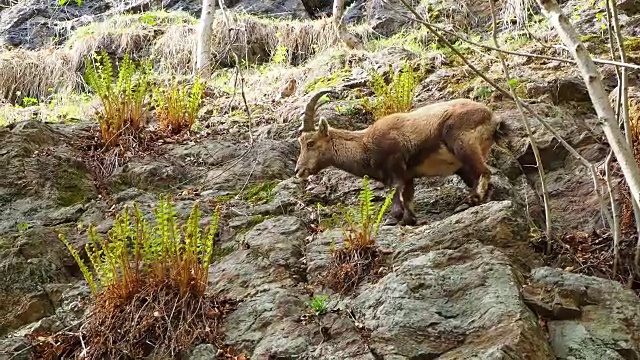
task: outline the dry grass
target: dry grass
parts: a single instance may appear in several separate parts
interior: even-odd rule
[[[81,79],[80,75],[74,72],[69,64],[70,58],[62,51],[46,50],[33,51],[23,50],[14,50],[0,54],[0,97],[12,103],[25,97],[30,97],[38,99],[42,99],[54,92],[64,91],[76,87]]]
[[[6,99],[15,100],[15,92],[20,91],[21,95],[40,98],[50,93],[49,89],[78,88],[82,83],[79,73],[83,70],[85,57],[102,50],[120,59],[126,52],[134,59],[146,59],[151,60],[157,73],[164,75],[187,75],[191,72],[195,43],[197,19],[184,12],[163,12],[158,11],[138,14],[125,14],[113,16],[106,20],[79,27],[61,50],[23,51],[18,50],[7,52],[0,57],[0,94]],[[318,54],[342,46],[331,27],[330,19],[321,19],[312,21],[276,20],[254,16],[243,13],[228,12],[228,21],[220,15],[215,16],[214,29],[218,29],[212,40],[213,64],[218,67],[235,67],[234,52],[243,63],[258,64],[269,62],[277,50],[285,49],[284,65],[297,66]],[[358,26],[349,29],[366,40],[372,32],[365,26]]]
[[[150,57],[154,63],[154,68],[158,73],[181,75],[187,75],[191,74],[195,62],[194,51],[196,44],[196,27],[192,25],[175,25],[169,27],[153,44],[150,53]]]
[[[235,66],[234,52],[243,63],[262,64],[270,61],[276,49],[283,46],[286,50],[285,64],[296,66],[318,54],[339,44],[328,19],[323,19],[311,21],[284,20],[274,20],[241,13],[229,12],[227,20],[221,16],[216,17],[213,27],[220,30],[215,33],[212,42],[212,51],[214,55],[213,66],[230,67]],[[169,28],[154,44],[150,54],[164,71],[170,71],[175,74],[185,74],[192,69],[192,52],[195,46],[195,27],[186,25],[180,25]],[[367,34],[366,28],[359,26],[358,31],[363,34]]]
[[[376,279],[382,275],[382,270],[384,266],[384,259],[377,246],[372,242],[364,241],[358,238],[364,235],[354,233],[354,237],[350,239],[352,246],[340,248],[332,252],[332,260],[326,273],[322,281],[324,285],[337,292],[343,294],[351,292],[361,283],[369,278]]]
[[[79,94],[72,91],[68,90],[62,92],[51,94],[44,100],[33,106],[23,107],[7,103],[0,102],[0,126],[4,126],[15,122],[35,119],[50,123],[55,123],[73,121],[89,118],[93,113],[95,105],[91,96],[84,94]]]
[[[515,21],[515,28],[523,28],[528,23],[530,15],[534,7],[534,1],[530,0],[507,0],[504,4],[502,10],[502,17],[508,27],[513,24],[512,21]]]
[[[57,358],[73,358],[80,356],[86,346],[86,358],[137,359],[149,356],[153,358],[178,358],[185,355],[185,350],[198,343],[208,343],[223,346],[221,328],[224,317],[235,308],[235,300],[193,296],[179,297],[179,290],[175,284],[168,282],[164,284],[140,284],[141,290],[129,299],[100,297],[95,304],[95,310],[89,316],[81,334],[58,333],[53,335],[43,334],[30,334],[29,338],[34,345],[33,355],[38,359]]]
[[[194,24],[196,19],[187,13],[179,11],[174,12],[155,11],[137,14],[122,14],[111,17],[104,21],[90,24],[79,28],[69,39],[65,45],[71,59],[72,68],[77,70],[82,67],[84,57],[101,50],[120,56],[128,53],[134,58],[140,58],[148,55],[149,50],[159,33],[163,33],[173,26]]]

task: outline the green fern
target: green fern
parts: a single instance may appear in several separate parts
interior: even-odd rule
[[[66,247],[78,264],[81,271],[91,290],[93,294],[97,294],[97,286],[93,275],[84,263],[80,257],[78,253],[71,245],[63,234],[59,234],[59,239]]]
[[[219,223],[220,209],[216,208],[212,217],[211,225],[205,232],[200,227],[201,212],[198,203],[194,205],[186,223],[179,227],[174,205],[168,197],[161,197],[155,210],[155,226],[151,226],[141,212],[137,204],[133,203],[133,213],[128,205],[117,215],[113,226],[107,233],[107,239],[100,236],[93,225],[88,226],[88,242],[85,248],[95,276],[88,268],[63,235],[59,235],[60,239],[67,247],[78,264],[94,295],[99,296],[106,293],[117,298],[124,299],[140,290],[142,286],[152,283],[160,284],[165,283],[174,284],[183,297],[192,291],[203,296],[208,279],[208,268],[212,258],[215,233]]]
[[[194,84],[190,87],[179,84],[173,76],[171,84],[168,88],[159,88],[154,93],[154,104],[156,108],[156,114],[162,129],[171,133],[178,133],[190,129],[195,122],[198,111],[201,107],[205,84],[199,77],[196,77]]]
[[[103,107],[96,115],[100,125],[102,141],[109,147],[116,146],[123,135],[131,135],[135,137],[145,124],[146,113],[145,102],[147,97],[149,84],[149,76],[151,72],[151,63],[147,61],[137,67],[127,53],[119,65],[119,72],[114,80],[113,65],[108,55],[104,50],[99,55],[94,53],[95,62],[85,57],[85,72],[83,76],[86,83],[98,96]]]
[[[375,96],[374,100],[365,99],[364,104],[365,108],[373,113],[374,117],[378,119],[386,115],[399,112],[406,112],[411,110],[414,103],[415,91],[422,77],[422,73],[414,71],[410,63],[405,61],[401,69],[395,74],[391,65],[388,66],[388,72],[393,76],[389,84],[386,84],[382,75],[371,68],[369,85],[374,92]]]
[[[373,192],[370,187],[370,181],[368,177],[364,176],[362,182],[362,188],[358,197],[359,201],[356,212],[351,209],[339,208],[341,220],[338,218],[338,214],[334,213],[334,222],[341,223],[344,236],[344,242],[345,248],[353,248],[358,249],[364,247],[373,245],[374,239],[378,232],[384,214],[390,205],[396,190],[392,189],[390,193],[386,196],[385,201],[380,205],[376,206]]]

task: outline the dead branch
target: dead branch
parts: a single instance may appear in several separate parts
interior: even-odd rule
[[[348,48],[352,49],[363,50],[364,48],[362,41],[355,36],[347,30],[344,24],[343,20],[344,8],[345,0],[334,0],[333,5],[333,24],[334,30],[339,38]]]
[[[611,206],[611,212],[613,219],[613,241],[614,249],[613,272],[613,276],[615,277],[617,273],[617,269],[619,261],[619,243],[621,235],[620,228],[620,220],[614,193],[610,171],[610,167],[613,156],[613,152],[610,150],[605,162],[605,172],[607,188],[609,193]]]
[[[632,150],[634,147],[632,136],[632,130],[630,125],[629,110],[628,83],[627,69],[623,68],[619,71],[616,67],[618,78],[618,91],[616,103],[616,117],[622,115],[622,121],[624,125],[626,140]],[[626,53],[624,49],[624,39],[620,27],[617,6],[615,2],[608,0],[606,5],[609,18],[610,18],[608,29],[610,34],[610,38],[612,37],[611,26],[613,24],[614,33],[618,46],[619,54],[621,62],[627,62]],[[632,206],[636,227],[636,233],[638,237],[635,250],[634,263],[635,270],[631,275],[631,279],[628,284],[631,285],[635,276],[640,276],[640,206],[636,203],[632,201]],[[611,46],[612,55],[612,59],[616,59],[613,55],[613,46]]]
[[[536,58],[572,64],[577,64],[575,60],[545,55],[514,51],[503,49],[497,49],[496,47],[484,44],[471,40],[456,32],[447,29],[438,25],[428,23],[430,27],[431,27],[455,37],[460,40],[469,44],[486,49],[500,52],[512,55],[525,57]],[[612,60],[594,58],[593,61],[600,64],[618,66],[622,68],[640,69],[640,65]],[[425,25],[426,20],[416,19],[410,19],[424,25]],[[396,14],[400,14],[398,11]]]
[[[621,235],[620,222],[620,215],[618,212],[617,204],[614,193],[610,171],[610,167],[613,154],[610,150],[605,162],[605,178],[610,199],[611,213],[613,220],[612,228],[614,252],[613,269],[612,269],[614,278],[617,273],[618,264],[620,259],[619,248],[619,244]],[[621,39],[614,36],[614,30],[611,28],[616,26],[612,24],[612,12],[609,6],[609,0],[605,4],[608,27],[607,25],[609,46],[612,59],[616,59],[615,52],[614,38],[618,41]],[[618,87],[615,111],[616,121],[620,123],[620,107],[622,99],[622,92],[626,90],[626,81],[622,82],[622,74],[620,68],[616,66],[615,70],[618,83]],[[622,120],[624,124],[627,143],[631,144],[628,122],[624,122],[624,116]],[[632,200],[633,209],[636,214],[637,205]],[[624,69],[625,73],[626,78],[626,69]]]
[[[630,188],[633,200],[638,204],[640,200],[640,171],[631,151],[615,121],[615,115],[609,102],[602,83],[600,74],[594,63],[575,30],[566,17],[555,0],[537,0],[543,12],[555,28],[560,38],[569,49],[571,54],[577,62],[587,88],[594,107],[598,115],[603,130],[621,168],[624,176]]]
[[[536,161],[536,165],[539,174],[545,214],[545,233],[547,241],[547,253],[551,253],[552,248],[551,225],[551,214],[549,202],[549,196],[545,179],[546,178],[542,161],[535,139],[532,132],[530,123],[524,112],[519,98],[515,91],[514,87],[510,85],[511,94],[515,101],[521,116],[521,118],[527,132]],[[495,5],[494,0],[490,0],[490,7],[492,19],[492,34],[494,45],[497,49],[500,49],[497,34],[497,23],[495,13]],[[505,61],[502,53],[498,51],[497,55],[500,61],[506,80],[509,81],[510,77],[509,69]]]

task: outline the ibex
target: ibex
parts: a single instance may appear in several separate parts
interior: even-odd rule
[[[491,174],[486,162],[490,149],[498,139],[502,120],[486,106],[468,99],[456,99],[424,106],[405,113],[395,113],[380,118],[364,130],[352,131],[330,127],[325,118],[320,118],[317,130],[313,124],[318,100],[325,94],[336,92],[329,89],[322,89],[312,95],[303,112],[299,139],[300,151],[295,170],[297,178],[305,179],[328,167],[333,166],[359,177],[367,176],[396,189],[392,204],[391,218],[386,225],[416,225],[416,217],[413,200],[415,178],[431,176],[446,176],[457,174],[470,189],[466,201],[471,207],[485,199]]]

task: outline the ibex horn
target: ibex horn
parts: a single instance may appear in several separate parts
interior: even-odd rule
[[[321,89],[314,93],[311,97],[305,108],[303,115],[302,124],[299,130],[302,131],[311,131],[315,130],[314,119],[316,109],[316,105],[319,99],[324,95],[328,93],[335,93],[335,91],[330,89]]]

